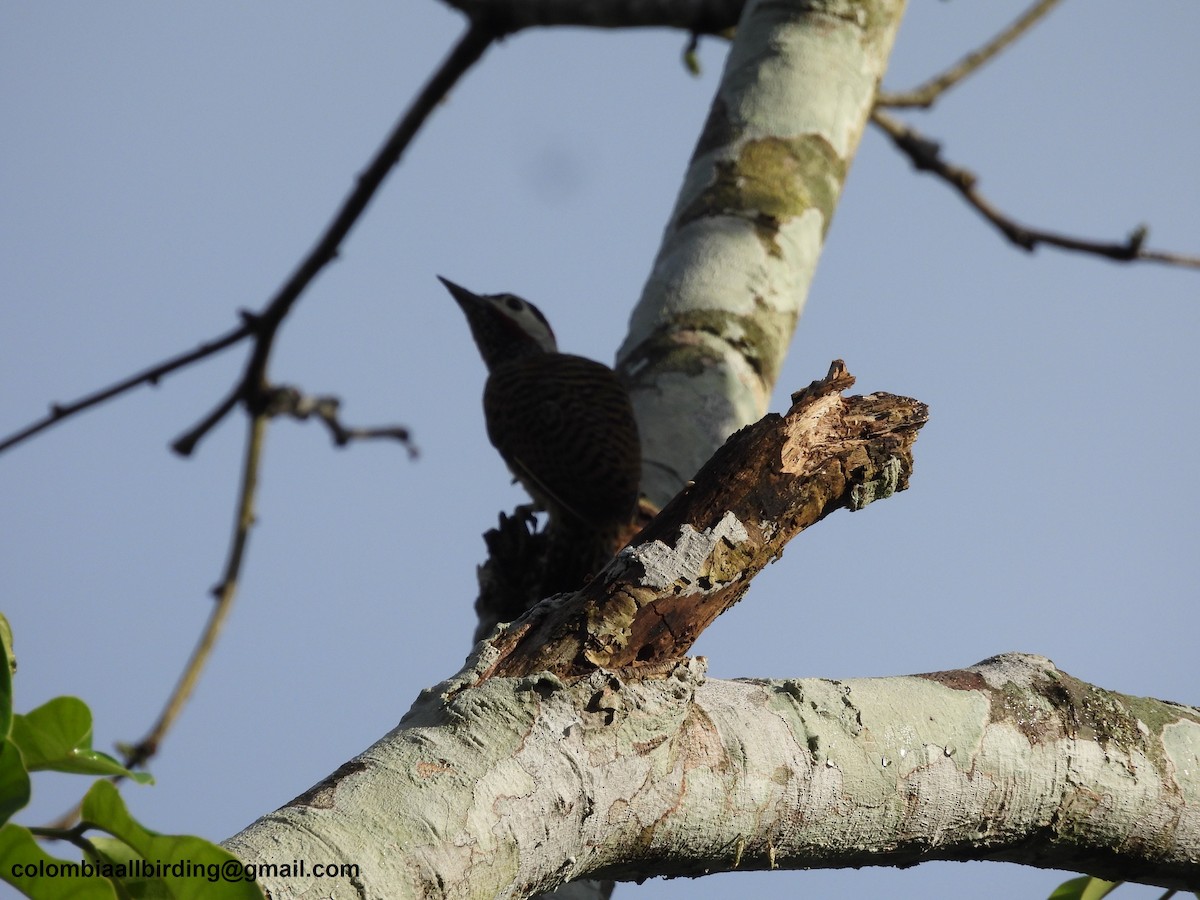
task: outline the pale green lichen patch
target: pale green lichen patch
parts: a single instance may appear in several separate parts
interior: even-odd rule
[[[780,220],[792,217],[816,206],[827,221],[831,218],[846,171],[845,165],[829,142],[820,135],[807,135],[799,138],[770,138],[749,142],[743,147],[738,164],[742,177],[746,180],[744,192],[749,207]]]
[[[718,309],[703,309],[680,313],[671,324],[669,331],[673,334],[685,331],[693,331],[713,336],[733,347],[760,377],[773,384],[777,376],[790,335],[776,329],[765,327],[760,318],[745,316]],[[788,317],[792,323],[795,317]]]
[[[1059,671],[1048,659],[1026,655],[1012,654],[987,660],[978,667],[920,676],[956,690],[976,692],[989,699],[988,722],[1014,726],[1031,745],[1047,744],[1067,738],[1098,745],[1106,756],[1124,759],[1132,770],[1140,760],[1149,760],[1161,777],[1169,777],[1174,761],[1164,758],[1172,753],[1164,750],[1167,732],[1181,725],[1200,736],[1200,716],[1188,708],[1104,690]]]
[[[1200,725],[1200,718],[1193,712],[1177,707],[1169,707],[1159,701],[1111,692],[1089,686],[1085,708],[1098,720],[1097,731],[1098,737],[1120,745],[1123,749],[1140,751],[1150,758],[1164,777],[1170,775],[1161,751],[1166,730],[1184,720]]]
[[[812,208],[818,210],[822,218],[822,234],[828,228],[847,169],[846,163],[822,135],[810,134],[791,138],[770,137],[745,142],[735,158],[716,161],[714,165],[713,180],[679,215],[674,224],[676,231],[695,219],[716,215],[735,215],[750,221],[770,254],[781,256],[775,236],[782,225]]]
[[[716,586],[722,586],[733,583],[741,578],[749,565],[753,562],[753,555],[745,541],[745,533],[743,529],[741,540],[735,541],[723,536],[717,541],[701,574],[701,584],[706,582]]]
[[[701,377],[721,361],[721,355],[713,348],[697,342],[683,343],[673,338],[677,329],[673,325],[659,327],[652,336],[638,345],[635,355],[627,363],[641,371],[672,371],[691,378]]]
[[[879,469],[878,477],[855,485],[851,490],[850,501],[848,507],[849,511],[859,511],[876,500],[885,499],[892,496],[898,488],[902,471],[902,465],[900,459],[890,456]]]

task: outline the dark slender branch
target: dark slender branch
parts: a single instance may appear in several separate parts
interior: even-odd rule
[[[1009,26],[985,44],[966,55],[950,67],[918,87],[909,91],[896,93],[880,92],[876,101],[879,107],[915,107],[928,108],[947,90],[965,79],[1010,46],[1050,12],[1062,0],[1038,0]]]
[[[263,401],[256,397],[256,385],[265,383],[266,364],[278,327],[300,295],[324,266],[335,258],[342,242],[425,121],[456,82],[481,56],[498,34],[491,26],[472,24],[421,91],[360,177],[357,184],[312,250],[260,314],[243,313],[243,325],[193,350],[172,358],[68,404],[52,404],[49,415],[0,440],[0,452],[21,443],[53,425],[142,384],[156,384],[162,377],[218,352],[254,334],[255,347],[239,382],[200,422],[172,443],[173,450],[188,456],[202,438],[242,401],[252,409]]]
[[[1011,242],[1028,251],[1045,244],[1067,250],[1097,255],[1118,261],[1151,261],[1186,267],[1200,268],[1200,257],[1146,249],[1147,227],[1134,228],[1124,242],[1093,241],[1022,225],[996,207],[977,190],[978,178],[975,173],[944,161],[938,143],[884,112],[881,107],[930,107],[945,91],[959,83],[1010,46],[1050,12],[1061,0],[1038,0],[1010,25],[985,44],[965,56],[948,69],[911,91],[900,93],[879,92],[872,122],[887,133],[897,147],[907,155],[918,170],[931,172],[956,189],[967,203],[991,223]]]
[[[1096,255],[1123,262],[1142,261],[1160,262],[1185,267],[1200,268],[1200,257],[1146,249],[1144,245],[1148,232],[1145,226],[1136,227],[1124,242],[1118,243],[1087,240],[1023,225],[998,209],[977,190],[978,177],[967,169],[948,163],[942,158],[940,144],[877,108],[872,115],[872,122],[889,135],[896,147],[906,154],[918,170],[933,173],[958,191],[968,204],[996,227],[1009,241],[1027,251],[1033,251],[1040,244]]]
[[[220,352],[254,333],[255,325],[249,319],[245,324],[195,349],[166,360],[112,385],[67,404],[53,404],[48,415],[0,441],[0,453],[52,426],[72,416],[143,384],[157,385],[160,379],[194,362]]]
[[[466,14],[472,21],[485,22],[500,33],[506,34],[533,27],[570,26],[599,28],[666,27],[702,34],[718,34],[736,26],[747,0],[442,0],[446,4]]]
[[[462,74],[481,56],[493,39],[491,32],[473,25],[407,111],[366,170],[321,239],[260,315],[255,317],[257,338],[243,377],[235,388],[196,426],[173,443],[173,449],[184,455],[191,454],[199,440],[241,401],[247,406],[251,419],[237,521],[224,576],[214,591],[218,602],[183,675],[159,721],[130,756],[140,762],[150,756],[188,698],[217,637],[232,602],[253,517],[253,502],[260,462],[263,436],[275,393],[267,389],[265,379],[266,365],[277,329],[296,300],[319,271],[337,255],[339,244],[353,227],[383,181],[428,116]]]
[[[188,700],[212,651],[235,596],[250,530],[254,522],[254,504],[263,443],[273,395],[266,382],[266,366],[278,326],[315,275],[337,255],[338,249],[384,179],[435,107],[468,68],[480,57],[496,36],[493,30],[474,23],[419,94],[360,178],[356,187],[310,253],[260,314],[243,313],[243,326],[200,349],[168,361],[66,407],[55,407],[48,421],[37,423],[0,445],[1,450],[72,414],[143,382],[155,383],[161,376],[230,345],[249,335],[256,336],[253,350],[240,381],[200,423],[172,444],[176,451],[187,456],[202,437],[241,401],[250,414],[237,516],[225,569],[220,583],[212,590],[217,600],[195,649],[156,723],[144,738],[126,752],[127,766],[139,766],[156,753],[160,743]],[[314,410],[344,443],[353,438],[387,436],[408,441],[404,429],[346,429],[336,420],[336,399],[331,409],[327,401],[323,410]]]
[[[219,423],[222,418],[236,406],[243,393],[243,389],[240,384],[233,388],[219,404],[203,419],[194,427],[171,443],[171,449],[180,455],[187,456],[191,454],[199,441],[205,434]]]
[[[382,183],[429,116],[457,81],[482,55],[498,34],[491,26],[473,23],[412,103],[366,169],[359,176],[356,186],[315,245],[259,316],[261,323],[254,349],[243,376],[232,395],[225,398],[200,422],[173,443],[173,449],[184,455],[190,454],[200,440],[241,400],[252,410],[264,401],[256,395],[259,385],[265,384],[267,359],[279,326],[303,291],[323,268],[337,256],[341,243],[356,223]]]
[[[270,392],[265,414],[271,417],[286,416],[301,421],[316,418],[327,427],[333,439],[335,446],[344,447],[352,441],[384,438],[400,441],[407,449],[411,459],[419,455],[408,430],[402,426],[384,426],[368,428],[354,428],[343,425],[338,416],[341,401],[336,397],[327,395],[309,396],[292,386],[275,386]]]

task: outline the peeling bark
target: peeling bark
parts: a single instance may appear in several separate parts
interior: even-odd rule
[[[574,596],[538,609],[514,625],[496,641],[499,657],[489,675],[521,675],[544,670],[564,677],[581,674],[598,666],[608,668],[663,664],[683,656],[707,626],[742,597],[756,573],[779,556],[788,540],[838,508],[856,509],[907,487],[912,467],[912,445],[928,414],[925,404],[888,394],[844,397],[840,394],[855,382],[840,361],[834,361],[826,378],[793,395],[793,407],[783,416],[771,415],[733,435],[696,477],[604,570]]]

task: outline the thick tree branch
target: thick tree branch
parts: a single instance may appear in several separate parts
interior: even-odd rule
[[[688,485],[594,580],[569,599],[536,610],[497,639],[498,658],[490,675],[523,675],[546,670],[561,676],[577,675],[593,669],[665,664],[682,656],[712,621],[741,598],[755,574],[780,555],[789,539],[838,508],[857,509],[907,487],[912,467],[912,445],[928,414],[923,403],[887,394],[841,397],[855,380],[837,360],[825,378],[793,396],[793,406],[785,416],[771,415],[733,435]]]
[[[673,497],[733,431],[763,416],[803,307],[839,196],[884,72],[905,4],[897,0],[868,4],[754,2],[746,5],[706,122],[696,144],[646,286],[631,319],[629,335],[618,352],[618,370],[628,381],[643,443],[643,492],[658,506]]]
[[[457,678],[425,693],[396,730],[312,789],[225,843],[246,862],[270,864],[295,859],[354,862],[360,867],[347,896],[527,896],[585,876],[628,879],[749,869],[911,865],[934,859],[1004,860],[1189,889],[1200,888],[1200,709],[1126,696],[1079,682],[1043,658],[1011,654],[956,671],[883,679],[705,682],[701,660],[682,661],[651,678],[601,671],[566,682],[549,675],[479,681],[493,651],[485,648]],[[277,896],[341,896],[342,883],[266,877],[262,883]]]

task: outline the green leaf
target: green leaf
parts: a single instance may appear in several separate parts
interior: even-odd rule
[[[110,755],[92,749],[92,715],[86,704],[76,697],[65,696],[55,698],[26,714],[13,716],[11,732],[13,742],[20,748],[28,771],[47,770],[103,776],[122,775],[132,778],[143,784],[153,780],[148,773],[132,773]]]
[[[30,780],[20,752],[16,745],[10,739],[2,739],[0,743],[0,824],[7,822],[14,814],[28,804],[31,793]]]
[[[55,763],[70,756],[76,748],[91,749],[92,719],[90,711],[84,702],[74,697],[57,697],[26,714],[13,716],[12,739],[20,747],[29,771],[56,767]]]
[[[242,870],[242,864],[229,852],[199,837],[163,835],[147,830],[130,816],[116,788],[107,781],[96,781],[83,800],[82,818],[85,822],[116,837],[154,867],[159,876],[155,879],[168,892],[165,896],[179,900],[261,900],[263,895],[254,881],[234,880]]]
[[[0,612],[0,644],[11,663],[11,668],[10,672],[15,673],[16,669],[15,656],[13,650],[12,633],[11,626],[6,617]]]
[[[1123,882],[1111,882],[1101,879],[1088,876],[1081,876],[1076,878],[1069,880],[1058,886],[1050,896],[1049,900],[1101,900]]]
[[[75,774],[86,774],[104,776],[122,775],[140,784],[154,784],[154,777],[149,772],[135,772],[127,769],[117,760],[111,756],[100,751],[77,749],[69,757],[53,767],[55,770]]]
[[[27,769],[19,749],[9,738],[12,727],[12,673],[14,669],[10,626],[6,618],[0,613],[0,825],[6,822],[30,801],[31,787]]]
[[[44,852],[26,828],[10,823],[0,827],[0,858],[5,861],[0,867],[0,880],[11,885],[27,897],[37,900],[117,900],[118,892],[108,879],[80,874],[65,874],[61,867],[70,867],[69,871],[78,872],[82,864],[53,857]]]
[[[15,657],[12,647],[11,629],[6,618],[0,613],[0,738],[7,738],[11,729],[12,709],[12,675],[15,671]]]

